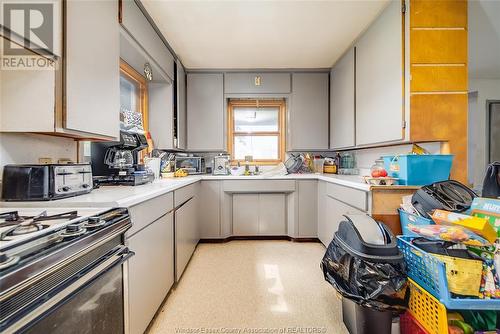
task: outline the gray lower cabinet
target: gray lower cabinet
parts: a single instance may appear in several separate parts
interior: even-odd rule
[[[233,235],[238,236],[273,235],[286,235],[286,201],[286,194],[233,194]]]
[[[314,180],[297,180],[298,196],[298,208],[297,212],[298,216],[298,237],[306,238],[313,237],[317,237],[318,231],[317,226],[318,212],[317,208],[318,192],[318,181]]]
[[[229,94],[289,94],[291,91],[291,86],[290,73],[225,73],[224,93]]]
[[[324,199],[324,215],[319,217],[318,224],[318,236],[321,242],[326,246],[330,243],[333,238],[335,232],[336,232],[341,221],[345,219],[343,216],[345,214],[362,214],[367,212],[365,212],[357,209],[327,195]]]
[[[132,236],[128,238],[128,246],[137,254],[128,261],[129,320],[131,334],[139,334],[144,332],[170,289],[174,282],[174,249],[173,214],[171,212],[166,214]]]
[[[350,48],[334,66],[331,71],[330,78],[330,149],[346,148],[355,146],[355,48]]]
[[[288,139],[287,145],[289,150],[328,150],[329,132],[329,73],[292,73],[292,86],[293,88],[289,110]]]
[[[221,236],[221,228],[220,224],[221,220],[221,201],[220,197],[221,185],[221,181],[201,181],[200,188],[200,196],[201,200],[200,203],[200,237],[205,239],[218,238]]]
[[[177,282],[182,275],[199,241],[198,210],[198,197],[194,196],[175,210],[175,278]]]
[[[189,150],[208,151],[221,151],[225,150],[225,123],[224,94],[223,90],[224,82],[222,73],[187,73],[187,147]]]

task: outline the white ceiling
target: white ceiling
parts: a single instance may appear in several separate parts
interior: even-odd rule
[[[190,69],[199,68],[311,68],[330,67],[351,44],[356,37],[372,22],[390,0],[280,1],[276,0],[266,1],[183,1],[161,0],[141,0],[144,6],[185,66]]]
[[[468,24],[469,34],[469,77],[473,78],[492,79],[496,79],[500,78],[500,20],[498,16],[500,13],[500,1],[482,0],[480,1],[469,1],[468,16],[469,20]]]

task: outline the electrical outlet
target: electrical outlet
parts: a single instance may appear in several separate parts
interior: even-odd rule
[[[39,165],[40,164],[51,164],[52,162],[52,158],[51,158],[41,157],[43,158],[38,158]]]

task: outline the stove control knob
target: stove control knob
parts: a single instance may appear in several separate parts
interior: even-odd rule
[[[90,187],[90,185],[88,184],[82,184],[82,188],[86,189]]]
[[[63,188],[62,186],[62,191],[66,192],[70,190],[70,187],[68,186],[64,186]]]

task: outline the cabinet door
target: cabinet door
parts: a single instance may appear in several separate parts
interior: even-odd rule
[[[322,227],[320,230],[319,238],[326,247],[330,243],[333,238],[334,234],[338,229],[340,222],[346,218],[342,216],[347,213],[354,214],[363,214],[364,212],[354,208],[335,199],[329,196],[326,196],[325,201],[325,215],[322,217],[320,217]]]
[[[329,84],[329,73],[293,73],[292,78],[293,91],[291,98],[291,103],[289,111],[289,137],[288,146],[289,150],[317,150],[328,149],[328,117],[329,94],[328,90]]]
[[[259,234],[259,194],[233,194],[233,235],[238,236],[253,236]]]
[[[355,146],[355,48],[351,48],[335,65],[331,70],[330,79],[330,149],[346,148]]]
[[[318,181],[307,181],[303,180],[297,181],[298,187],[298,237],[317,237],[318,232],[317,228],[318,212],[318,205],[317,201],[318,197]]]
[[[197,197],[193,197],[175,211],[175,226],[176,270],[176,281],[179,280],[187,265],[192,255],[199,240],[198,215]]]
[[[201,181],[200,202],[200,238],[220,238],[220,195],[221,181]]]
[[[119,113],[120,103],[119,78],[120,74],[119,67],[120,52],[119,39],[119,25],[117,17],[118,1],[66,1],[65,56],[65,121],[64,128],[71,130],[115,138],[119,136]]]
[[[187,145],[189,150],[212,151],[220,151],[225,149],[225,142],[224,138],[225,130],[224,104],[223,87],[223,73],[189,73],[187,76],[187,130],[188,134]]]
[[[403,139],[403,107],[404,103],[402,85],[404,79],[402,51],[402,22],[401,3],[393,0],[384,11],[368,29],[356,44],[356,145],[363,145],[394,141]]]
[[[174,251],[173,220],[172,213],[168,213],[157,220],[133,236],[128,239],[129,248],[137,254],[128,261],[128,280],[129,302],[130,334],[139,334],[144,332],[167,294],[174,281]]]
[[[149,113],[149,131],[157,148],[166,150],[170,149],[174,149],[173,134],[173,119],[174,97],[174,85],[166,82],[149,82],[148,87]]]
[[[187,120],[186,97],[186,76],[184,68],[179,60],[177,63],[177,107],[177,149],[187,149]]]
[[[291,90],[290,73],[225,73],[225,79],[224,92],[227,94],[257,94],[261,93],[268,94],[288,94]]]
[[[261,235],[286,235],[285,214],[286,207],[285,204],[285,194],[259,194],[259,201],[258,211],[259,215],[258,224],[259,229],[258,234]]]

